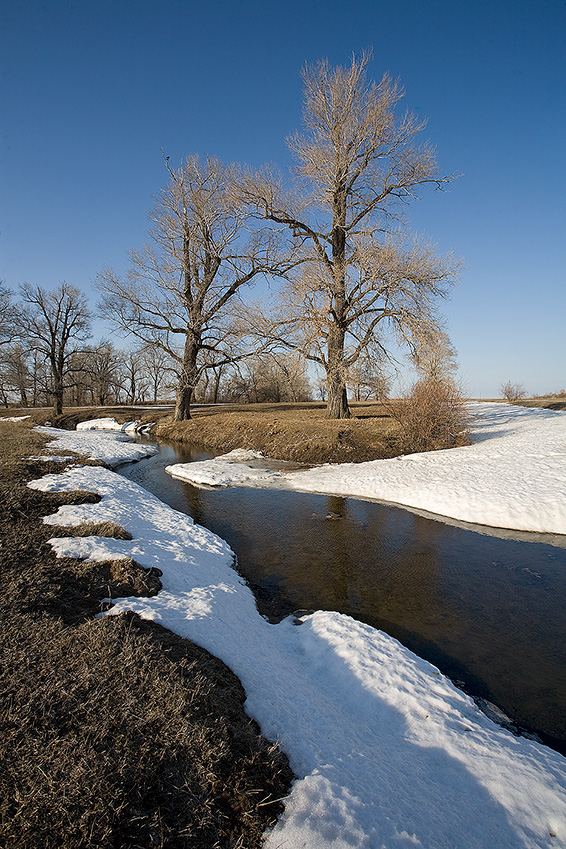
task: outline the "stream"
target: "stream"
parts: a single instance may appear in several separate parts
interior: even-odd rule
[[[156,456],[123,466],[117,471],[226,540],[237,555],[238,569],[254,592],[260,613],[274,623],[295,610],[338,610],[382,630],[437,667],[471,695],[497,705],[519,729],[538,734],[544,742],[566,755],[566,548],[540,541],[534,533],[525,539],[505,539],[434,520],[394,506],[346,498],[262,489],[235,488],[204,491],[167,475],[166,465],[210,458],[184,445],[160,443]]]

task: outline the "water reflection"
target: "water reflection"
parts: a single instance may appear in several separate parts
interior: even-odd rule
[[[563,657],[566,640],[566,550],[541,543],[496,538],[439,522],[400,508],[358,500],[278,491],[245,489],[199,490],[164,473],[165,465],[208,457],[174,446],[163,446],[158,456],[123,468],[123,473],[227,540],[237,555],[240,570],[254,590],[260,612],[274,621],[297,609],[329,609],[347,614],[382,629],[437,665],[455,680],[461,680],[468,690],[499,705],[515,721],[544,735],[546,740],[566,754],[566,664]]]

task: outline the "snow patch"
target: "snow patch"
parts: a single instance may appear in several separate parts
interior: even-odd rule
[[[68,451],[73,451],[94,460],[101,460],[111,467],[115,467],[123,463],[135,461],[153,454],[157,452],[157,446],[146,444],[134,443],[129,435],[119,432],[110,432],[94,430],[70,431],[49,427],[36,427],[35,430],[54,439],[46,445],[50,449],[63,452]]]
[[[76,426],[76,431],[102,430],[111,431],[118,431],[126,433],[133,433],[137,432],[140,421],[130,421],[123,424],[118,423],[115,418],[108,417],[79,422]]]

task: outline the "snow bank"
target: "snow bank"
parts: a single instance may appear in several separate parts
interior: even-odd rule
[[[139,424],[139,420],[135,421],[130,421],[120,425],[115,418],[106,417],[80,422],[76,426],[76,431],[82,431],[95,430],[118,431],[128,433],[132,433],[136,432]]]
[[[225,456],[198,463],[171,465],[166,470],[172,475],[199,485],[265,487],[386,501],[475,524],[525,531],[566,534],[566,413],[501,404],[476,402],[468,404],[472,422],[473,445],[461,448],[417,454],[357,464],[325,465],[307,470],[287,472],[258,469],[245,462],[237,463]]]
[[[101,467],[76,467],[60,475],[49,475],[29,484],[35,489],[52,492],[85,489],[101,493],[99,504],[65,505],[44,521],[62,526],[111,520],[126,528],[134,538],[130,541],[94,537],[57,539],[50,541],[58,555],[100,559],[132,556],[144,567],[156,566],[163,571],[163,589],[156,597],[119,599],[110,614],[133,610],[198,643],[226,662],[241,679],[247,694],[246,708],[269,738],[280,741],[298,778],[286,803],[285,813],[267,839],[267,849],[351,849],[356,846],[370,849],[533,849],[537,847],[566,847],[566,758],[532,740],[516,737],[487,718],[472,701],[430,665],[381,632],[338,613],[321,612],[271,625],[258,615],[251,591],[232,568],[232,553],[227,544],[131,482]]]
[[[150,456],[158,450],[154,445],[134,443],[128,435],[116,432],[94,431],[70,431],[49,427],[39,427],[34,429],[48,436],[52,436],[54,440],[47,444],[47,448],[64,452],[73,451],[90,458],[100,460],[112,467],[128,462],[136,461],[144,457]]]

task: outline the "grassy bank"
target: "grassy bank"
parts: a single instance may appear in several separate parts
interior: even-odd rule
[[[325,405],[312,403],[297,404],[258,404],[242,406],[196,409],[192,420],[187,422],[172,422],[163,417],[151,431],[156,438],[190,443],[223,453],[236,448],[250,448],[262,452],[271,458],[312,464],[327,462],[359,462],[372,459],[394,456],[400,452],[400,426],[384,406],[378,403],[353,405],[353,418],[346,420],[331,420],[326,417]]]
[[[30,414],[37,423],[48,422],[57,427],[74,429],[78,422],[109,415],[121,423],[134,419],[153,424],[151,435],[159,440],[192,444],[215,453],[226,453],[237,448],[257,450],[272,458],[306,464],[360,462],[397,456],[404,453],[450,447],[467,443],[466,417],[458,399],[454,406],[424,393],[423,398],[377,402],[350,402],[352,418],[335,421],[326,417],[326,406],[321,402],[203,406],[194,406],[192,420],[174,423],[171,409],[156,408],[114,407],[65,409],[61,416],[53,416],[50,410],[29,410]]]
[[[157,439],[190,443],[214,452],[224,453],[236,448],[247,448],[261,451],[272,458],[312,464],[326,462],[356,462],[394,456],[402,452],[402,436],[399,424],[391,413],[391,408],[378,402],[355,403],[351,405],[353,416],[350,420],[328,420],[324,403],[302,403],[223,405],[193,408],[193,419],[183,422],[172,422],[172,409],[148,409],[117,407],[65,409],[62,416],[53,416],[51,410],[18,410],[17,415],[29,413],[35,422],[42,424],[46,422],[58,427],[74,429],[78,422],[102,416],[113,416],[121,423],[134,419],[155,423],[151,434]]]
[[[103,597],[157,592],[160,585],[158,572],[144,570],[132,560],[95,564],[55,558],[47,538],[69,531],[42,525],[42,517],[63,503],[97,501],[93,493],[45,494],[25,487],[28,480],[63,468],[60,464],[24,459],[41,453],[45,439],[22,424],[0,423],[3,450],[0,465],[0,492],[4,506],[0,519],[1,546],[0,595],[3,635],[0,645],[0,845],[30,849],[40,847],[170,847],[174,849],[260,846],[262,833],[278,813],[292,777],[285,757],[259,734],[257,726],[243,713],[244,693],[239,682],[223,663],[194,645],[132,614],[95,620]],[[123,530],[110,525],[95,532],[123,536]]]

